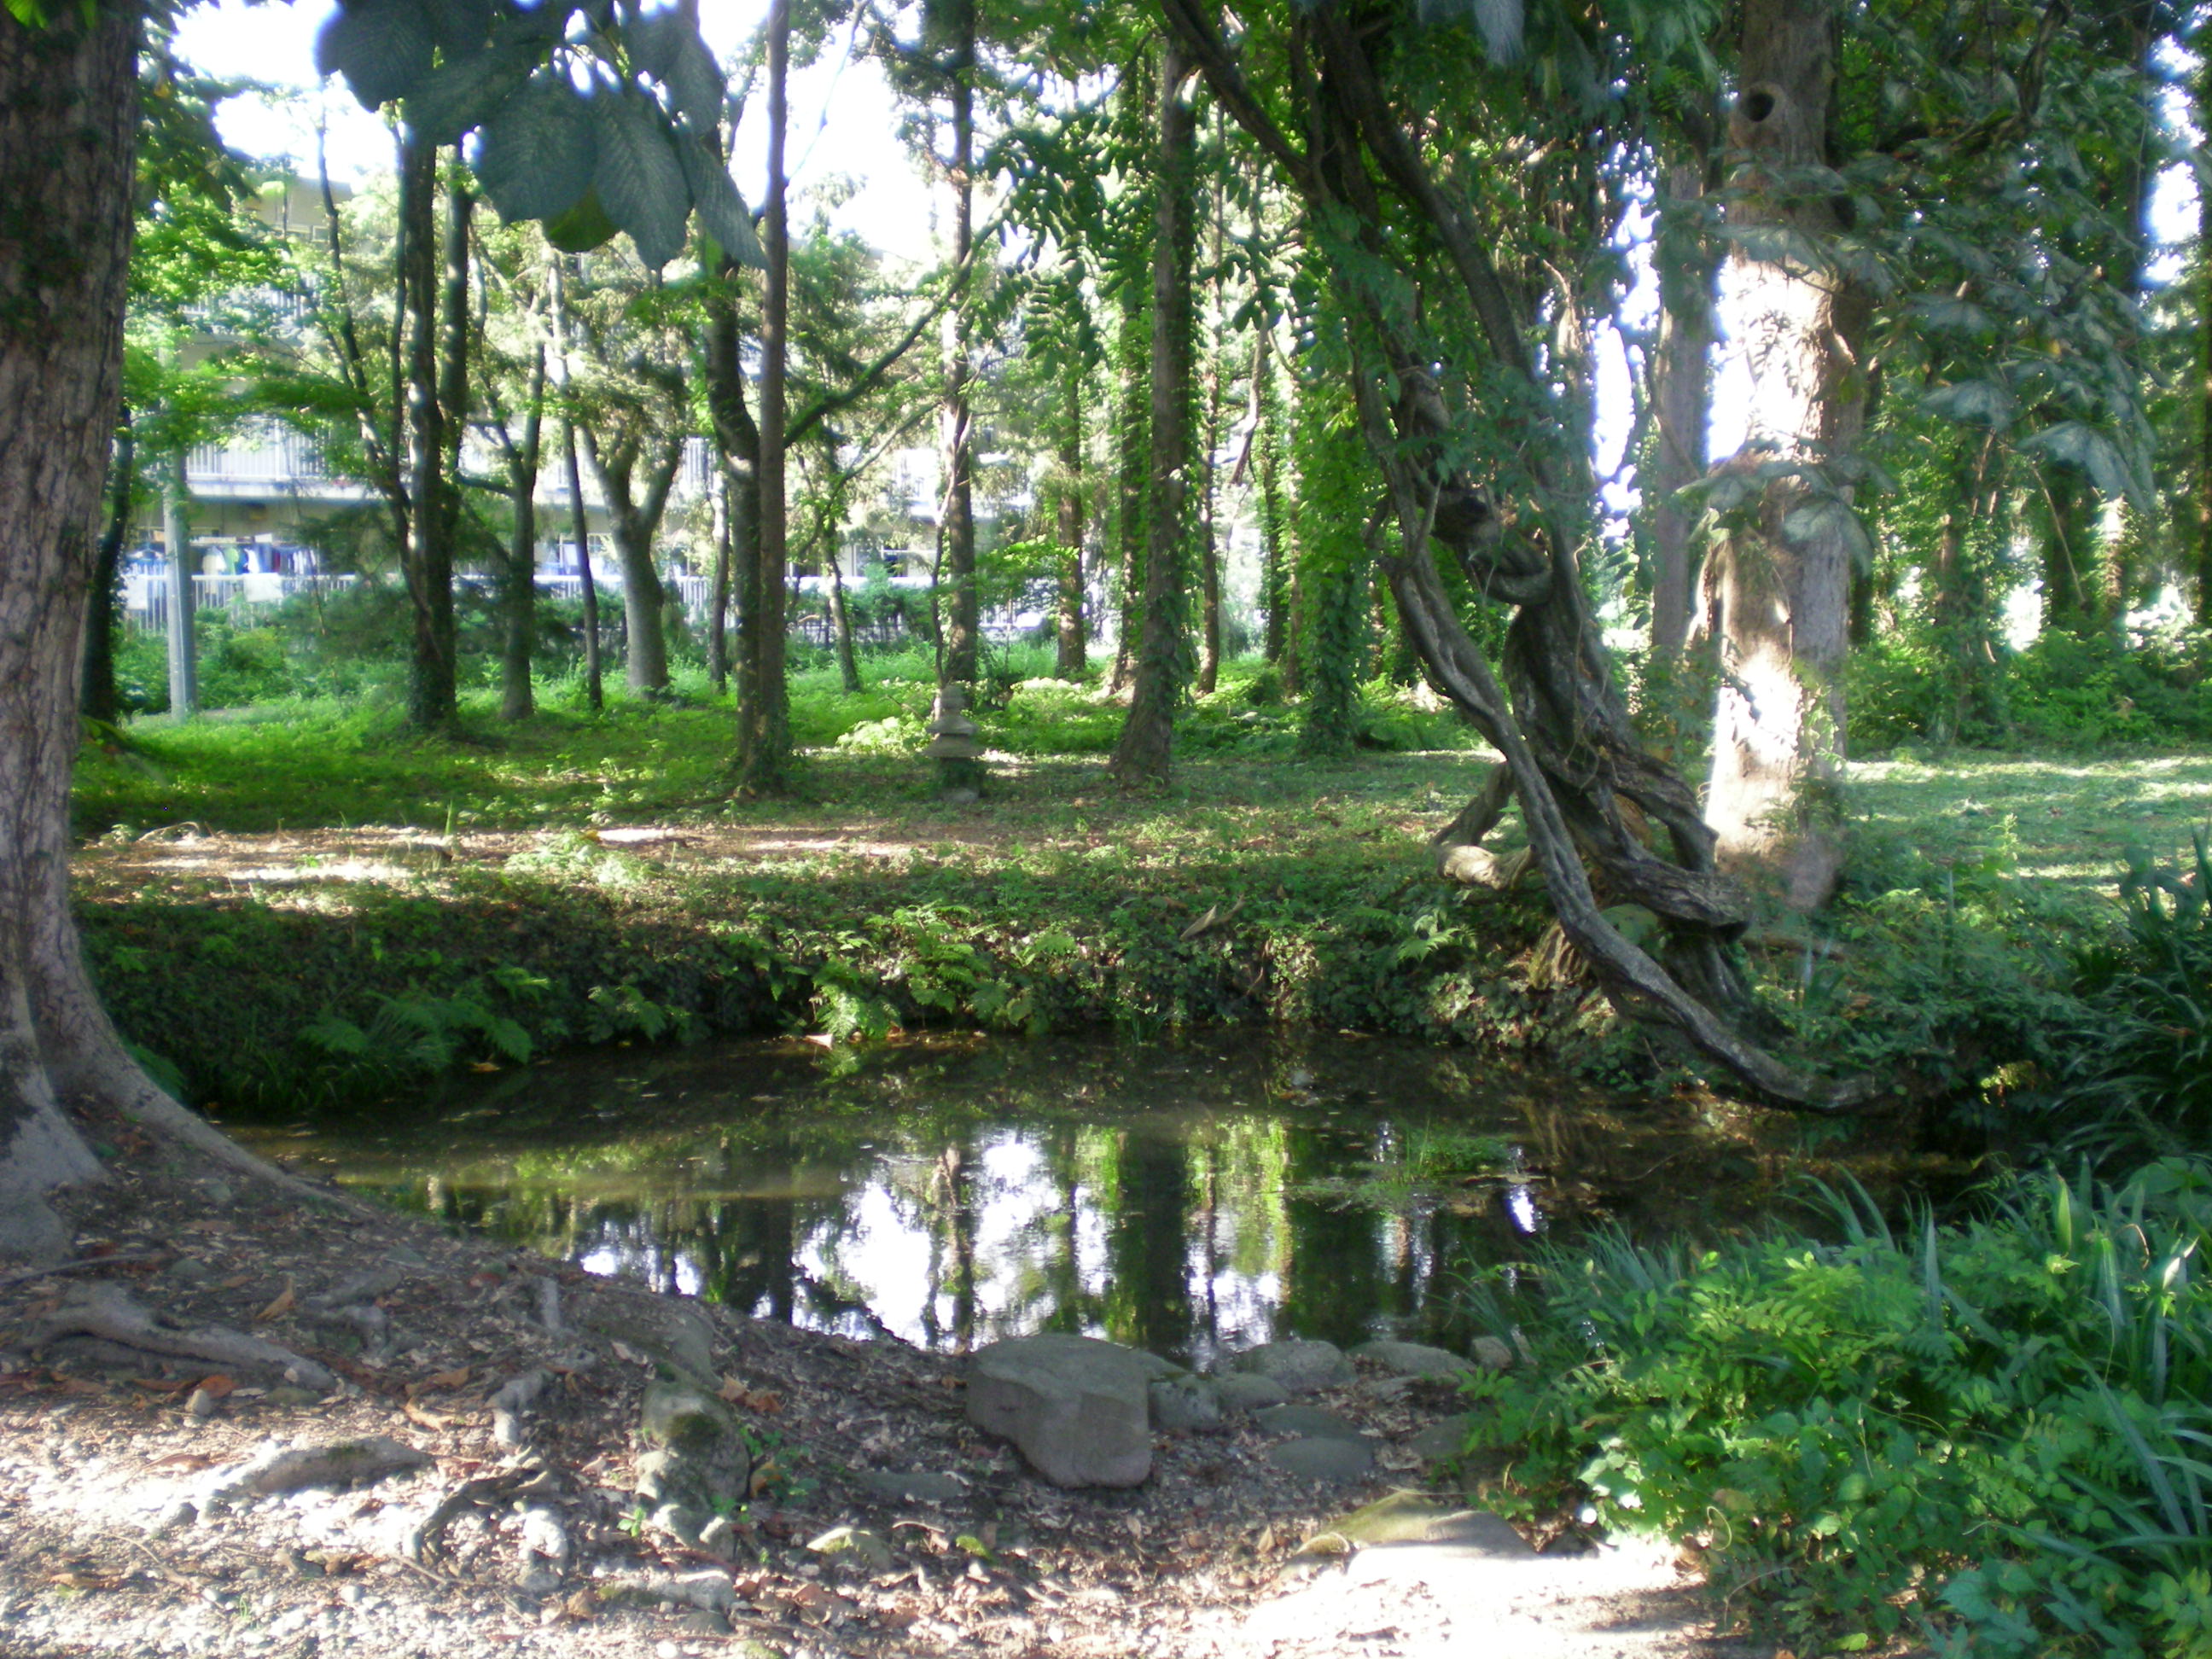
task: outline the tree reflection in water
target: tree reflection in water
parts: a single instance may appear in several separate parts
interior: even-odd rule
[[[1475,1070],[1463,1056],[1415,1044],[1243,1038],[1142,1048],[1100,1041],[924,1042],[830,1057],[793,1043],[585,1058],[532,1071],[527,1091],[507,1082],[495,1099],[454,1095],[419,1121],[263,1139],[264,1148],[468,1229],[657,1287],[696,1293],[757,1315],[858,1335],[886,1332],[951,1353],[1008,1334],[1053,1329],[1091,1332],[1192,1359],[1288,1334],[1349,1342],[1383,1332],[1458,1341],[1469,1334],[1455,1291],[1470,1276],[1526,1252],[1506,1204],[1565,1214],[1561,1194],[1632,1187],[1626,1166],[1672,1163],[1687,1188],[1680,1212],[1710,1218],[1700,1146],[1689,1128],[1653,1111],[1640,1117],[1559,1080]]]

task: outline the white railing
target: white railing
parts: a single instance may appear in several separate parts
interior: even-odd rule
[[[239,613],[275,609],[301,594],[331,595],[355,586],[360,579],[355,575],[249,574],[226,575],[194,575],[191,579],[195,609]],[[167,634],[170,586],[167,571],[126,574],[124,583],[124,613],[127,625],[140,633]]]

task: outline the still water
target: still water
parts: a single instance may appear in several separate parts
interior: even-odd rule
[[[406,1111],[287,1130],[242,1130],[264,1152],[406,1208],[601,1273],[715,1298],[755,1313],[854,1336],[886,1333],[943,1352],[1046,1329],[1087,1331],[1202,1364],[1216,1352],[1290,1334],[1349,1342],[1382,1334],[1455,1342],[1474,1333],[1466,1287],[1505,1280],[1545,1231],[1612,1215],[1639,1231],[1674,1231],[1759,1202],[1759,1162],[1740,1141],[1613,1105],[1581,1086],[1431,1046],[1346,1038],[1234,1036],[1166,1046],[1093,1040],[920,1042],[831,1052],[797,1041],[605,1053],[522,1069]]]

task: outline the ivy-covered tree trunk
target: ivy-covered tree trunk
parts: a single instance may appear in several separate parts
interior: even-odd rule
[[[80,684],[80,707],[88,719],[112,725],[121,715],[115,669],[115,641],[119,619],[122,556],[130,526],[136,468],[133,428],[127,407],[124,409],[112,459],[107,522],[99,545],[93,579]]]
[[[407,493],[412,506],[400,555],[412,623],[408,710],[410,721],[418,730],[436,730],[452,724],[457,708],[452,534],[454,520],[446,504],[446,422],[440,393],[439,256],[436,228],[436,147],[411,135],[403,143],[399,172],[400,288],[404,325],[404,374],[407,422]]]
[[[1084,558],[1085,514],[1083,443],[1084,433],[1082,377],[1069,374],[1063,386],[1059,419],[1057,473],[1055,487],[1056,539],[1061,550],[1057,583],[1055,673],[1063,680],[1079,679],[1087,669],[1087,647]]]
[[[512,722],[529,719],[535,711],[533,674],[536,635],[537,486],[542,463],[547,356],[541,344],[532,362],[521,441],[508,445],[506,452],[512,526],[499,590],[501,618],[501,718]]]
[[[1115,540],[1121,592],[1116,649],[1109,689],[1119,693],[1129,685],[1144,612],[1142,599],[1149,447],[1146,397],[1148,340],[1143,287],[1132,277],[1124,282],[1114,355],[1116,372]]]
[[[0,1255],[51,1260],[69,1241],[46,1199],[54,1188],[100,1178],[100,1167],[67,1109],[121,1111],[163,1135],[238,1164],[260,1167],[206,1124],[161,1094],[125,1052],[88,979],[68,899],[69,796],[77,739],[80,656],[94,552],[91,537],[118,411],[137,99],[138,9],[125,3],[52,8],[51,22],[34,28],[0,11]]]
[[[1308,600],[1298,650],[1300,684],[1304,701],[1300,746],[1310,757],[1330,757],[1348,754],[1353,747],[1359,665],[1366,648],[1371,552],[1364,532],[1372,502],[1371,465],[1364,440],[1345,404],[1340,381],[1313,380],[1300,384],[1295,419],[1296,459],[1297,467],[1297,556],[1300,586]]]
[[[1124,784],[1163,783],[1169,777],[1176,708],[1184,692],[1188,672],[1186,569],[1193,490],[1192,437],[1195,171],[1195,112],[1184,94],[1194,65],[1180,47],[1171,42],[1163,53],[1159,85],[1153,261],[1149,464],[1141,641],[1136,659],[1131,706],[1109,766],[1113,775]]]
[[[1750,369],[1747,441],[1728,466],[1750,475],[1778,461],[1793,470],[1765,479],[1742,522],[1716,547],[1707,568],[1723,683],[1717,708],[1706,809],[1722,866],[1771,879],[1790,907],[1808,911],[1826,902],[1841,869],[1842,826],[1835,792],[1845,744],[1843,672],[1847,650],[1850,581],[1858,532],[1842,469],[1860,439],[1866,380],[1856,349],[1865,331],[1867,301],[1852,283],[1754,240],[1739,240],[1723,283],[1727,327]],[[1730,148],[1746,158],[1730,218],[1747,229],[1769,227],[1822,240],[1841,228],[1830,198],[1804,196],[1798,179],[1830,162],[1838,17],[1832,0],[1748,0],[1743,10],[1740,92],[1730,120]]]
[[[2212,628],[2212,191],[2199,184],[2198,356],[2201,376],[2196,403],[2201,432],[2194,491],[2195,531],[2196,616],[2199,627]],[[2195,84],[2194,112],[2201,131],[2212,131],[2212,23],[2198,30],[2196,39],[2199,65]]]
[[[980,672],[981,627],[975,569],[976,546],[973,504],[974,438],[971,392],[972,356],[970,308],[963,295],[946,313],[943,366],[944,385],[941,429],[945,481],[940,531],[940,586],[946,607],[944,641],[944,675],[951,681],[973,685]],[[963,267],[972,256],[975,152],[974,85],[976,48],[975,0],[931,0],[927,15],[934,37],[931,43],[948,75],[951,151],[948,162],[953,192],[953,259]]]
[[[737,786],[741,793],[758,796],[781,793],[788,785],[789,740],[785,664],[787,547],[785,453],[789,261],[785,161],[788,128],[788,85],[791,19],[789,0],[772,0],[767,20],[769,131],[767,179],[762,239],[766,261],[759,386],[760,410],[755,441],[756,507],[751,556],[743,561],[745,580],[740,599],[740,661]]]

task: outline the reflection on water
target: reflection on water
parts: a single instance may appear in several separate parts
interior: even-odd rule
[[[592,1056],[509,1074],[488,1088],[447,1096],[412,1117],[252,1134],[263,1151],[486,1235],[608,1273],[719,1299],[751,1312],[854,1335],[884,1332],[953,1352],[999,1337],[1049,1329],[1091,1332],[1190,1359],[1291,1334],[1348,1342],[1378,1334],[1463,1340],[1454,1291],[1478,1272],[1516,1260],[1550,1212],[1642,1206],[1638,1170],[1685,1157],[1681,1140],[1615,1119],[1557,1079],[1501,1072],[1463,1054],[1378,1041],[1236,1037],[1167,1048],[1095,1040],[924,1043],[830,1054],[795,1042]]]

